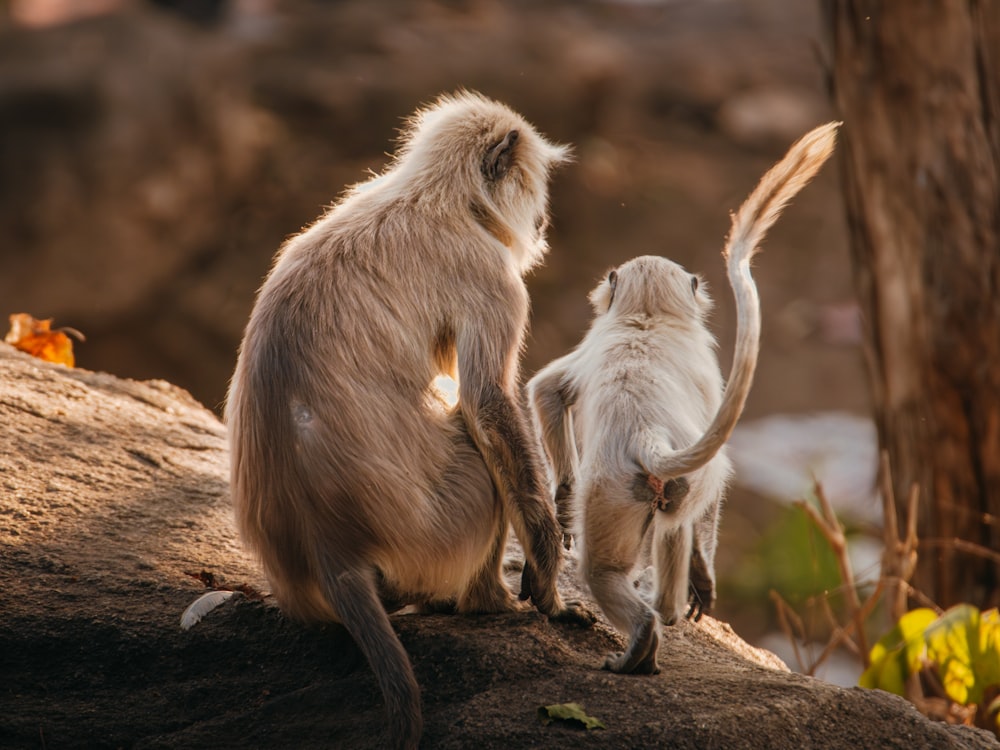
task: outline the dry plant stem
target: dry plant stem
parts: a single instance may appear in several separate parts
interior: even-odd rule
[[[791,643],[799,670],[806,674],[807,670],[798,645],[799,640],[805,641],[804,627],[801,619],[777,591],[772,589],[769,596],[775,605],[780,627]],[[799,637],[793,632],[793,624],[798,631]]]
[[[892,470],[889,464],[889,453],[883,449],[879,463],[879,482],[882,492],[882,515],[885,523],[884,540],[882,555],[882,578],[891,582],[892,587],[889,591],[889,615],[893,625],[907,612],[907,596],[910,590],[909,582],[917,568],[917,503],[920,498],[920,486],[915,483],[910,487],[910,495],[907,499],[906,508],[906,539],[900,539],[896,511],[896,499],[892,487]]]
[[[923,545],[929,547],[947,547],[992,561],[996,563],[1000,564],[1000,553],[989,549],[981,545],[958,538],[952,538],[950,539],[926,539],[922,541]]]
[[[883,592],[884,582],[880,578],[875,589],[858,611],[861,617],[848,623],[841,629],[835,631],[819,656],[815,661],[809,674],[813,673],[842,643],[847,643],[849,648],[861,657],[867,668],[868,662],[868,652],[861,652],[859,648],[851,638],[852,632],[855,628],[858,621],[862,622],[870,616]]]
[[[841,626],[834,614],[828,598],[824,597],[820,597],[819,602],[823,613],[831,630],[831,636],[829,642],[834,642],[841,643],[857,657],[862,658],[862,654],[857,644],[851,636],[850,633],[851,622],[846,628]],[[820,662],[818,662],[814,665],[818,667]]]
[[[888,453],[884,448],[880,455],[879,484],[883,507],[883,550],[881,564],[881,578],[889,582],[888,595],[890,626],[899,620],[906,610],[906,589],[901,575],[901,571],[897,569],[900,559],[898,547],[899,541],[897,514]]]
[[[792,626],[793,621],[803,642],[805,638],[804,627],[800,618],[776,591],[771,590],[771,598],[775,603],[780,625],[792,644],[800,669],[810,675],[839,647],[845,646],[860,657],[865,667],[869,666],[869,651],[863,635],[863,624],[871,615],[883,594],[888,598],[893,626],[906,613],[908,599],[912,598],[940,612],[938,607],[920,592],[912,588],[909,581],[915,570],[917,558],[917,506],[919,498],[919,486],[914,484],[911,488],[907,504],[905,539],[900,539],[888,455],[884,450],[881,455],[880,488],[883,501],[884,525],[884,548],[879,579],[874,590],[861,605],[859,599],[843,531],[819,482],[814,484],[823,515],[805,502],[798,503],[827,540],[835,554],[847,594],[847,601],[851,619],[841,628],[826,598],[819,598],[820,605],[832,632],[824,649],[806,670]],[[948,544],[953,548],[999,560],[1000,555],[973,543],[950,539],[946,540],[929,540],[924,544]],[[921,683],[918,679],[907,682],[907,695],[913,703],[925,700]]]
[[[917,557],[917,506],[919,498],[919,485],[912,484],[907,502],[906,531],[905,539],[899,538],[896,506],[889,460],[887,451],[883,450],[880,457],[879,481],[883,505],[884,529],[884,548],[882,558],[882,578],[889,581],[891,587],[888,593],[890,625],[895,624],[907,612],[907,599],[910,588],[909,582],[916,569]]]
[[[865,668],[869,665],[868,647],[864,633],[863,622],[860,618],[861,604],[857,591],[852,567],[848,554],[846,538],[820,482],[816,481],[813,485],[822,510],[822,516],[811,506],[804,502],[796,503],[804,510],[827,540],[836,557],[846,595],[849,614],[855,625],[857,643]]]

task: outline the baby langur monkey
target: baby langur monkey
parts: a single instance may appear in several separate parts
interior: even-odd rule
[[[523,274],[544,257],[549,172],[566,158],[566,149],[548,142],[517,113],[472,92],[443,97],[411,118],[394,162],[386,172],[352,189],[323,216],[283,246],[258,296],[245,333],[225,409],[231,449],[232,494],[241,537],[260,558],[280,607],[295,619],[342,622],[368,659],[385,699],[392,747],[416,748],[422,731],[420,694],[410,662],[386,613],[409,603],[464,612],[501,612],[519,608],[501,575],[504,545],[511,522],[526,552],[521,594],[545,614],[589,624],[594,617],[579,605],[562,601],[555,582],[561,563],[561,531],[546,494],[543,463],[520,398],[517,366],[530,307]],[[459,376],[459,403],[448,410],[432,382],[441,373]]]
[[[658,672],[659,620],[669,625],[681,618],[693,598],[688,617],[711,610],[715,597],[714,563],[720,506],[732,468],[723,448],[742,412],[756,366],[760,332],[759,299],[749,264],[765,234],[788,202],[813,177],[832,152],[838,123],[829,123],[808,133],[767,173],[734,217],[724,256],[737,307],[737,339],[731,373],[724,391],[713,338],[705,324],[712,302],[699,279],[668,259],[650,256],[636,258],[611,271],[590,295],[596,318],[576,350],[548,365],[530,380],[527,391],[539,434],[549,458],[558,497],[569,504],[582,575],[610,622],[631,637],[626,652],[609,657],[604,667],[615,672],[649,674]],[[651,550],[654,573],[652,608],[639,594],[631,579],[645,550]]]

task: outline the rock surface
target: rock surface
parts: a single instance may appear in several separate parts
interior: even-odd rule
[[[344,631],[336,625],[308,628],[286,620],[259,592],[267,589],[255,565],[241,550],[229,512],[224,431],[216,417],[180,389],[162,382],[139,382],[43,363],[0,344],[0,683],[0,746],[7,748],[382,747],[383,706],[372,675]],[[531,611],[501,616],[400,615],[393,618],[423,688],[427,748],[587,747],[756,748],[1000,748],[986,732],[930,722],[900,698],[876,691],[841,688],[788,672],[775,656],[746,645],[727,625],[711,619],[667,629],[660,657],[663,672],[657,677],[621,677],[598,669],[606,652],[622,647],[621,638],[603,621],[590,631],[557,625]],[[608,728],[589,732],[560,724],[543,725],[536,716],[539,705],[577,701]],[[179,628],[180,614],[208,586],[243,590],[187,632]],[[568,573],[563,587],[575,587]]]

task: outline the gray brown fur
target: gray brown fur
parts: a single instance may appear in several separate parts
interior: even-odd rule
[[[721,504],[732,469],[723,447],[740,417],[751,386],[759,349],[760,325],[759,298],[748,266],[765,234],[787,203],[815,174],[832,152],[837,124],[831,123],[806,134],[764,178],[735,216],[724,254],[737,306],[737,341],[732,368],[725,390],[706,318],[713,304],[699,279],[668,259],[650,256],[636,258],[613,270],[590,295],[596,319],[576,350],[544,367],[528,384],[528,399],[552,469],[551,486],[565,488],[557,495],[570,504],[583,577],[611,623],[630,636],[626,652],[608,658],[605,667],[617,672],[656,673],[660,623],[671,625],[683,617],[710,611],[716,600],[714,562]],[[651,558],[654,582],[647,603],[631,581],[643,558]]]
[[[245,542],[259,556],[280,607],[301,620],[342,622],[366,654],[385,698],[393,746],[416,748],[422,729],[419,690],[408,658],[392,628],[385,609],[414,603],[473,612],[500,612],[518,607],[502,578],[502,553],[510,521],[525,549],[525,593],[544,614],[586,621],[591,615],[574,603],[564,604],[554,583],[561,563],[561,531],[546,495],[542,465],[518,395],[518,365],[530,305],[522,274],[544,257],[549,170],[566,158],[566,149],[547,142],[525,120],[505,106],[470,92],[443,97],[411,118],[394,161],[385,173],[353,188],[319,220],[285,243],[260,291],[243,340],[225,411],[232,452],[232,491],[238,524]],[[459,376],[459,406],[449,409],[432,382],[441,373]]]

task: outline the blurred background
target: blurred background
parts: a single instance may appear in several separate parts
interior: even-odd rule
[[[555,0],[551,2],[345,0],[0,0],[0,314],[27,312],[82,331],[88,339],[76,347],[77,365],[135,379],[160,378],[181,385],[218,414],[254,295],[279,245],[335,200],[344,187],[384,167],[403,117],[439,93],[466,87],[507,102],[552,139],[573,145],[577,159],[554,176],[550,256],[529,280],[534,318],[524,360],[526,375],[574,346],[590,321],[587,293],[610,266],[640,254],[663,254],[706,276],[718,304],[713,320],[725,372],[732,355],[734,311],[720,255],[730,214],[794,139],[835,115],[828,101],[818,4],[770,0]],[[788,503],[809,493],[815,475],[856,536],[857,576],[877,576],[878,544],[864,541],[879,515],[873,489],[876,448],[836,161],[794,201],[769,237],[754,269],[763,301],[763,345],[754,389],[732,447],[738,475],[722,520],[719,615],[745,637],[776,650],[796,666],[779,635],[768,590],[776,587],[793,605],[836,589],[838,576],[823,541]],[[855,663],[830,679],[851,683],[861,670]]]

